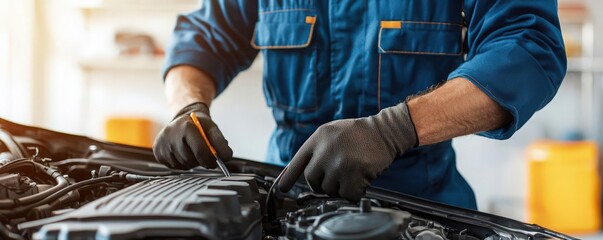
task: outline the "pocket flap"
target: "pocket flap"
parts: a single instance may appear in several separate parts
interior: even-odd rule
[[[280,23],[264,22],[260,21],[256,23],[254,34],[251,41],[252,46],[257,49],[286,49],[303,48],[308,47],[311,41],[316,20],[316,16],[307,16],[304,22],[295,23],[293,22],[284,22]]]
[[[458,56],[464,54],[463,47],[463,25],[451,23],[429,22],[393,21],[382,21],[379,36],[379,53],[410,54],[443,55]]]

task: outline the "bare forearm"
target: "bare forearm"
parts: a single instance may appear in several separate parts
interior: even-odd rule
[[[465,79],[461,78],[457,78],[449,81],[440,87],[431,92],[414,98],[407,102],[413,121],[415,125],[420,145],[425,145],[437,143],[459,136],[495,129],[505,125],[512,120],[512,116],[472,83]]]
[[[165,92],[171,112],[174,114],[184,107],[195,102],[202,102],[209,106],[210,106],[213,99],[216,93],[216,88],[215,84],[207,74],[191,66],[182,65],[172,68],[167,74],[165,82]]]

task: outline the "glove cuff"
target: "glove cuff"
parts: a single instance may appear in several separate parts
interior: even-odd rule
[[[188,114],[192,112],[201,112],[209,116],[209,108],[205,103],[199,102],[194,102],[182,108],[175,116],[172,120],[176,119],[185,114]]]
[[[395,148],[398,155],[402,154],[407,151],[407,150],[418,146],[418,136],[407,105],[405,101],[395,106],[383,109],[376,115],[373,116],[374,121],[385,141]]]
[[[412,148],[418,147],[419,145],[419,140],[418,135],[416,129],[416,127],[412,118],[412,116],[408,107],[407,102],[405,102],[403,103],[406,108],[406,112],[408,116],[411,126],[412,124],[412,128],[415,138],[415,143],[413,147]]]

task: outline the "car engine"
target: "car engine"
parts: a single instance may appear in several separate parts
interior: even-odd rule
[[[361,201],[353,202],[314,193],[300,180],[290,193],[281,193],[272,187],[282,168],[252,161],[236,159],[226,163],[233,174],[229,177],[223,176],[219,171],[197,168],[185,171],[171,169],[155,162],[151,150],[147,149],[98,141],[89,138],[20,125],[0,119],[0,223],[0,239],[66,240],[71,239],[115,240],[120,239],[256,239],[276,240],[295,239],[420,239],[424,240],[525,239],[575,239],[568,236],[537,226],[479,212],[444,205],[381,189],[371,188]]]

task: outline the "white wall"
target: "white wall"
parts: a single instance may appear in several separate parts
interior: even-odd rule
[[[212,117],[218,123],[234,152],[235,156],[256,160],[264,160],[267,148],[267,144],[271,133],[275,126],[270,109],[266,106],[262,90],[261,80],[262,76],[262,68],[263,62],[260,55],[251,68],[237,77],[229,86],[216,100],[212,107]]]
[[[603,1],[597,0],[584,0],[588,5],[591,12],[590,16],[594,21],[596,27],[595,34],[595,44],[598,46],[595,50],[595,56],[599,57],[603,57],[603,15],[601,15],[601,11],[603,8]],[[576,1],[581,1],[579,0],[573,0]],[[568,0],[563,0],[566,1]]]
[[[35,14],[34,1],[32,0],[15,1],[9,0],[0,0],[0,112],[0,117],[8,118],[27,123],[33,123],[36,114],[33,108],[34,104],[36,82],[35,81],[35,75],[32,70],[35,64],[34,49],[36,47],[33,40],[35,36],[34,29]]]
[[[84,34],[84,19],[82,14],[66,0],[38,1],[38,23],[37,30],[40,37],[35,40],[42,43],[36,56],[41,59],[41,63],[37,66],[41,81],[40,85],[42,100],[37,103],[41,115],[41,126],[72,133],[82,132],[82,125],[84,121],[80,115],[84,102],[83,97],[87,94],[83,90],[86,82],[83,73],[76,60]]]

